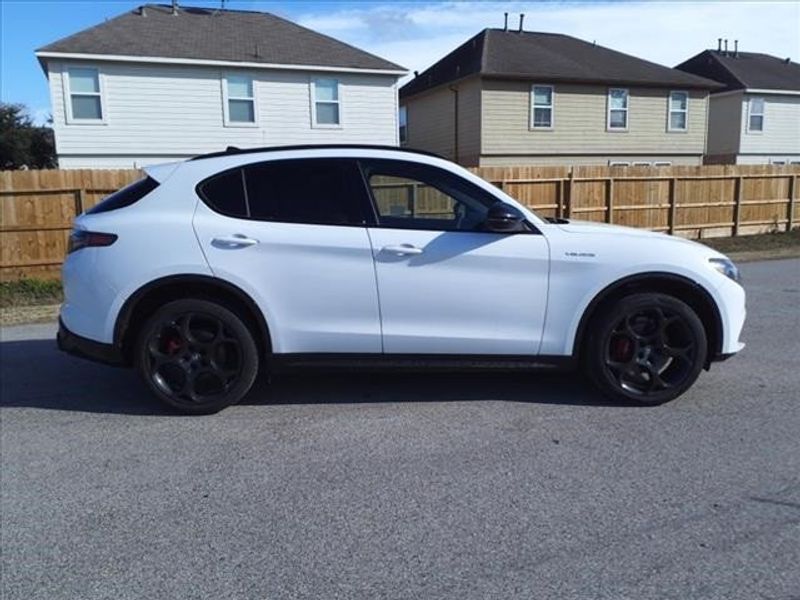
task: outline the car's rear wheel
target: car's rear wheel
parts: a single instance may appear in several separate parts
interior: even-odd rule
[[[196,414],[214,413],[241,400],[250,389],[257,375],[259,363],[258,350],[252,335],[240,317],[224,306],[210,301],[198,299],[187,299],[170,302],[159,308],[144,326],[138,338],[136,351],[137,365],[141,375],[151,390],[166,404],[185,413]]]
[[[584,367],[589,377],[602,392],[611,398],[649,405],[655,405],[670,401],[685,392],[696,380],[706,360],[707,340],[702,323],[694,311],[682,301],[668,295],[655,293],[644,293],[628,296],[607,307],[592,319],[584,357]]]

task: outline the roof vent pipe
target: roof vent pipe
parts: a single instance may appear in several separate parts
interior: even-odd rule
[[[145,17],[147,16],[146,11],[146,7],[143,5],[139,7],[139,12],[140,16]]]
[[[522,33],[523,31],[523,23],[525,15],[524,13],[520,13],[519,18],[519,33]]]
[[[172,0],[171,4],[172,8],[172,15],[178,15],[178,0]]]
[[[504,15],[504,32],[507,32],[508,30],[508,12],[505,12]]]
[[[721,52],[722,48],[722,38],[718,38],[718,45],[717,52]]]
[[[738,58],[739,54],[738,53],[738,40],[734,40],[734,57]]]
[[[727,56],[728,56],[728,39],[725,39],[724,42],[724,55]]]

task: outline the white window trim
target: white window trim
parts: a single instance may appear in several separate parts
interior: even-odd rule
[[[107,110],[107,104],[105,90],[104,74],[98,67],[91,65],[65,65],[62,70],[62,85],[64,90],[65,120],[66,124],[73,125],[107,125],[108,121]],[[92,69],[97,71],[99,92],[94,94],[84,93],[78,93],[78,95],[94,95],[99,96],[100,100],[101,119],[88,119],[74,118],[72,110],[72,96],[69,72],[70,68],[81,69]]]
[[[689,106],[690,96],[688,91],[682,90],[671,90],[668,95],[667,112],[667,131],[673,133],[688,133],[689,125]],[[672,95],[678,93],[686,95],[686,106],[685,110],[677,109],[673,109],[672,102]],[[678,113],[685,113],[685,127],[681,128],[676,128],[672,127],[671,116],[673,112]]]
[[[555,124],[555,91],[553,85],[543,84],[532,84],[530,90],[530,103],[529,130],[544,131],[553,131]],[[549,106],[540,106],[540,108],[550,108],[550,126],[539,126],[535,125],[535,98],[534,89],[536,88],[549,88],[551,102]]]
[[[672,166],[672,162],[670,161],[654,161],[653,166],[656,167],[670,167]]]
[[[229,72],[222,75],[221,80],[221,86],[223,109],[223,122],[225,127],[230,127],[237,128],[241,127],[246,128],[253,128],[259,126],[259,114],[257,86],[257,79],[248,73]],[[233,121],[230,119],[229,100],[247,100],[253,102],[254,122]],[[241,97],[235,96],[231,97],[228,93],[228,78],[233,76],[250,78],[252,85],[252,98]]]
[[[766,122],[765,114],[766,110],[766,101],[764,97],[760,96],[752,96],[748,98],[747,119],[746,130],[748,134],[754,134],[758,135],[763,134]],[[751,129],[751,116],[762,116],[762,125],[761,129]],[[754,99],[758,99],[762,100],[763,109],[761,113],[753,113],[752,108]]]
[[[630,167],[631,163],[628,161],[617,161],[609,160],[608,166],[611,167]]]
[[[341,81],[338,77],[326,77],[312,77],[309,83],[311,124],[312,128],[321,129],[342,129],[344,120],[343,107],[343,99],[342,94],[343,88]],[[338,106],[338,110],[339,122],[335,124],[326,124],[317,122],[316,111],[316,81],[319,79],[334,79],[337,83],[337,99],[335,102]],[[321,101],[333,105],[334,101]]]
[[[630,122],[630,102],[631,100],[629,88],[608,88],[607,95],[607,119],[606,128],[607,132],[626,132],[629,130]],[[611,95],[612,91],[624,91],[626,94],[627,103],[624,109],[616,108],[612,110],[624,110],[626,116],[625,123],[626,123],[624,128],[620,127],[611,127],[611,113],[612,109],[611,104]]]

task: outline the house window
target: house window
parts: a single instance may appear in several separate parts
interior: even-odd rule
[[[245,124],[255,124],[256,118],[256,113],[254,89],[254,83],[252,78],[248,76],[238,75],[230,75],[226,77],[226,86],[227,120],[228,124],[236,125]]]
[[[314,105],[313,109],[314,121],[314,125],[319,126],[336,126],[340,124],[339,87],[339,83],[337,79],[322,78],[313,80],[313,93]]]
[[[608,94],[608,117],[607,128],[610,130],[616,130],[623,131],[628,129],[628,116],[629,94],[628,89],[610,88]]]
[[[765,106],[764,98],[760,97],[754,97],[749,99],[748,130],[750,132],[762,132],[764,124],[764,104]]]
[[[531,91],[531,128],[536,129],[549,129],[553,127],[553,87],[549,86],[533,85]]]
[[[648,161],[636,161],[634,162],[633,162],[632,166],[637,167],[650,167],[651,163]]]
[[[655,167],[670,167],[672,166],[672,162],[670,161],[657,161],[653,163]]]
[[[688,127],[688,93],[681,91],[672,91],[669,97],[669,114],[668,131],[687,131]]]
[[[399,137],[400,143],[406,143],[408,140],[407,110],[407,106],[401,106],[399,110]]]
[[[102,99],[98,68],[68,68],[68,78],[71,119],[82,121],[101,121],[103,117]]]
[[[630,166],[630,162],[624,161],[609,161],[609,166],[612,167],[628,167]]]

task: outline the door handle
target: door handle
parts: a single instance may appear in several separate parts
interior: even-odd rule
[[[212,245],[228,247],[247,247],[255,245],[259,243],[259,241],[255,239],[247,237],[242,234],[232,234],[234,235],[216,237],[212,239]]]
[[[399,245],[389,245],[382,248],[381,252],[392,253],[400,256],[407,255],[419,255],[423,253],[423,249],[414,246],[410,244],[403,244]]]

